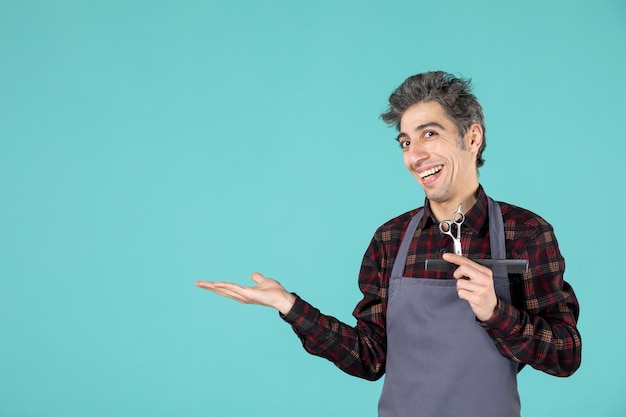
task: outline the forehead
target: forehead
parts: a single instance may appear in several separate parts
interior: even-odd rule
[[[400,121],[400,133],[409,134],[414,131],[419,129],[423,126],[435,123],[447,130],[456,130],[456,126],[452,120],[448,117],[444,108],[436,101],[418,102],[417,103],[408,108],[403,114]]]

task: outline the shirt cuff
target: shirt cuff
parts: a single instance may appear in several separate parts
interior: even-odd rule
[[[506,302],[499,298],[498,297],[498,302],[491,318],[486,321],[480,322],[480,325],[484,328],[491,334],[497,338],[504,339],[512,333],[519,318],[519,312],[511,304]]]
[[[297,294],[293,293],[295,295],[296,299],[290,311],[284,315],[279,312],[280,317],[286,322],[292,326],[297,333],[305,335],[313,332],[319,319],[320,313],[318,310],[305,301],[300,298]]]

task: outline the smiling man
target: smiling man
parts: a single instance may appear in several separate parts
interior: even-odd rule
[[[471,91],[469,81],[443,72],[427,72],[410,77],[389,97],[389,110],[380,117],[398,129],[398,140],[406,167],[425,191],[424,206],[398,216],[378,228],[364,256],[359,276],[359,286],[363,296],[353,312],[357,326],[351,326],[321,312],[299,297],[287,291],[276,281],[255,272],[252,276],[255,286],[248,287],[231,283],[200,281],[195,285],[241,302],[275,307],[293,328],[308,352],[328,359],[345,372],[363,378],[374,380],[386,375],[378,411],[380,417],[415,416],[513,417],[521,415],[516,374],[526,365],[555,376],[569,376],[578,369],[581,359],[581,340],[577,327],[579,305],[572,288],[563,278],[565,264],[551,226],[538,215],[513,205],[489,199],[478,181],[478,169],[484,162],[482,155],[486,145],[484,119],[481,106]],[[501,259],[526,259],[530,265],[526,273],[509,275],[499,270],[492,270],[473,261],[484,258]],[[454,237],[442,233],[440,222],[460,219],[460,248],[462,256],[451,253]],[[456,265],[453,273],[425,270],[425,261],[440,258]]]

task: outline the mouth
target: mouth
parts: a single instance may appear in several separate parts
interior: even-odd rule
[[[433,178],[438,173],[443,169],[443,165],[439,165],[420,172],[418,172],[418,174],[421,180],[426,181],[427,181]]]

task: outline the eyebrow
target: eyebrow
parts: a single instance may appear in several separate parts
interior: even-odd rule
[[[444,130],[444,127],[440,124],[436,122],[430,122],[423,124],[419,125],[413,130],[414,132],[422,130],[431,127],[435,127]],[[400,132],[396,138],[397,141],[399,141],[403,138],[409,137],[408,133]]]

